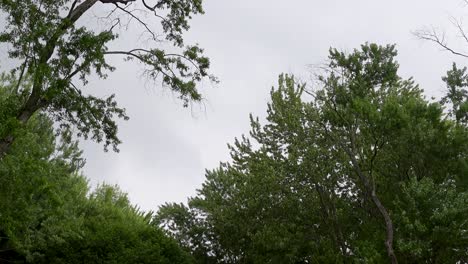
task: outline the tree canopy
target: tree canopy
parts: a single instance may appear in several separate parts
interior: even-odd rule
[[[104,98],[84,93],[81,88],[87,84],[91,74],[105,79],[115,68],[108,63],[108,56],[122,56],[127,60],[135,60],[144,66],[146,76],[168,87],[178,94],[185,106],[194,101],[200,101],[202,97],[197,88],[197,84],[205,78],[216,82],[216,78],[208,73],[209,59],[203,55],[203,49],[196,45],[186,45],[182,35],[189,27],[189,21],[193,15],[203,13],[202,0],[167,0],[154,2],[129,0],[46,0],[33,0],[19,1],[1,0],[0,5],[0,13],[7,18],[0,28],[0,43],[7,45],[10,62],[19,64],[12,70],[14,91],[23,100],[14,108],[10,109],[12,126],[8,131],[0,135],[0,157],[4,156],[15,139],[14,129],[25,124],[36,111],[41,110],[46,111],[53,120],[59,123],[61,128],[66,129],[72,126],[78,130],[78,135],[104,143],[105,150],[110,145],[115,151],[120,141],[117,135],[116,118],[128,119],[124,109],[118,106],[114,95]],[[129,50],[114,50],[109,48],[109,44],[126,34],[131,38],[136,37],[128,32],[120,35],[118,33],[125,21],[133,22],[141,29],[141,33],[148,38],[147,44],[137,44]],[[106,29],[80,23],[81,18],[96,8],[105,8],[111,6],[103,20],[107,25]],[[154,19],[146,21],[145,14],[151,14]],[[23,85],[24,81],[31,84]]]
[[[468,195],[466,181],[468,151],[468,131],[465,123],[451,117],[452,110],[444,108],[447,103],[452,104],[456,110],[460,104],[452,94],[465,94],[466,80],[465,70],[452,69],[445,78],[448,90],[441,102],[428,101],[412,79],[403,79],[398,74],[397,52],[394,45],[365,44],[348,54],[334,49],[330,49],[329,64],[313,87],[295,81],[293,76],[281,75],[277,87],[272,89],[265,124],[251,116],[251,130],[249,136],[243,136],[230,145],[232,161],[221,163],[217,169],[207,171],[205,181],[195,197],[189,199],[188,204],[167,204],[161,207],[156,219],[163,228],[203,263],[397,263],[464,263],[468,259],[467,212]],[[461,84],[455,78],[463,78]]]

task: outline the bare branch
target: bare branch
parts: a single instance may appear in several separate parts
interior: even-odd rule
[[[463,53],[459,51],[455,50],[448,46],[445,40],[445,33],[439,33],[433,28],[430,30],[426,29],[413,32],[414,35],[420,39],[430,41],[435,43],[441,47],[445,50],[451,52],[452,54],[468,58],[468,54]]]
[[[132,11],[126,10],[126,9],[121,7],[117,4],[115,4],[116,8],[117,8],[129,15],[134,19],[138,21],[139,23],[145,27],[148,33],[152,35],[153,40],[158,41],[157,36],[149,27],[148,24],[143,21],[138,17],[133,14]]]
[[[450,21],[458,30],[461,35],[461,36],[468,44],[468,37],[465,32],[463,28],[462,29],[462,25],[461,21],[456,19],[457,18],[452,17],[450,20]]]
[[[115,23],[113,24],[112,25],[108,31],[108,32],[112,32],[117,25],[121,25],[121,22],[119,18],[114,19]]]
[[[109,18],[113,15],[112,14],[116,13],[115,12],[118,8],[119,7],[115,7],[112,11],[107,14],[105,18]]]
[[[145,0],[142,0],[143,5],[148,9],[152,11],[155,11],[156,7],[156,6],[151,7],[147,4]]]
[[[153,11],[154,15],[159,18],[162,19],[162,20],[167,22],[167,20],[163,17],[157,14],[156,9],[157,6],[156,5],[152,7],[147,4],[145,0],[142,0],[142,2],[145,7],[146,8],[151,11]]]

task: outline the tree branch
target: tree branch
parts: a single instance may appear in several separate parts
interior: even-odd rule
[[[76,6],[76,4],[77,4],[79,0],[74,0],[74,2],[73,2],[71,7],[67,16],[69,18],[74,10]]]
[[[452,23],[458,30],[461,35],[461,36],[465,41],[466,42],[468,43],[468,37],[462,27],[462,26],[461,22],[453,17],[450,20]]]
[[[144,58],[138,54],[134,53],[134,51],[142,51],[146,52],[151,53],[149,50],[141,49],[132,49],[134,50],[126,51],[108,51],[103,53],[106,54],[111,54],[126,55],[132,57],[133,57],[144,63],[148,65],[154,65],[154,63],[152,63]],[[158,74],[159,73],[161,73],[165,76],[172,79],[172,78],[176,77],[175,73],[170,69],[168,67],[168,70],[174,75],[172,76],[161,69],[157,69]]]
[[[133,14],[132,11],[129,11],[124,8],[123,8],[116,3],[115,4],[116,8],[119,9],[129,15],[136,20],[142,25],[145,27],[149,34],[150,33],[152,36],[153,40],[158,41],[156,34],[149,28],[148,24],[143,21],[138,17]]]
[[[17,84],[15,88],[15,93],[17,94],[21,85],[21,83],[23,79],[27,65],[28,61],[28,59],[27,57],[21,67],[21,70],[20,75],[18,79]]]
[[[444,35],[440,36],[436,31],[433,27],[431,31],[427,30],[421,30],[413,32],[414,35],[420,39],[430,41],[435,43],[441,47],[445,50],[451,52],[452,54],[468,58],[468,54],[463,53],[453,49],[449,47],[445,41],[445,39]]]

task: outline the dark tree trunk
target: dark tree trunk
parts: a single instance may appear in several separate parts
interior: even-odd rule
[[[0,139],[0,160],[4,157],[9,150],[14,139],[13,136],[8,136],[3,139]]]

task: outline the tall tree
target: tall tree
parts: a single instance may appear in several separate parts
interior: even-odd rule
[[[202,0],[158,0],[153,2],[130,0],[33,0],[19,1],[1,0],[0,5],[0,12],[6,18],[0,29],[0,43],[6,44],[11,62],[20,64],[13,70],[15,93],[22,98],[21,103],[9,111],[14,119],[10,121],[10,128],[0,135],[0,159],[6,154],[15,138],[14,130],[27,122],[36,111],[44,110],[59,123],[61,128],[76,127],[79,135],[99,142],[103,141],[105,149],[110,145],[116,150],[119,142],[115,117],[127,119],[124,109],[118,107],[113,94],[105,99],[85,94],[80,87],[87,85],[90,74],[95,74],[101,78],[106,78],[108,73],[115,68],[108,63],[108,56],[122,56],[128,60],[136,60],[145,66],[145,73],[149,78],[157,80],[177,93],[186,106],[190,101],[198,101],[202,98],[196,84],[205,78],[216,79],[207,72],[210,63],[200,47],[185,45],[182,33],[190,27],[188,23],[192,15],[203,13]],[[117,33],[125,19],[136,23],[149,38],[148,44],[138,43],[129,50],[114,50],[107,47],[119,37]],[[98,8],[105,8],[112,7],[104,18],[109,24],[108,28],[101,29],[84,25],[80,21],[82,17]],[[145,21],[145,14],[151,15],[160,22],[155,24],[153,20]],[[32,83],[28,89],[23,84],[26,80]]]
[[[468,242],[464,236],[468,212],[463,204],[467,202],[468,193],[462,179],[467,175],[468,134],[466,128],[446,116],[440,103],[426,101],[422,90],[411,80],[399,78],[395,47],[366,44],[348,54],[331,48],[328,69],[318,80],[317,88],[312,91],[289,76],[281,76],[278,87],[272,90],[265,124],[252,117],[250,136],[243,136],[230,147],[232,161],[206,173],[206,180],[194,198],[189,199],[188,205],[167,204],[160,209],[157,219],[180,244],[192,252],[223,263],[396,263],[449,263],[463,262],[467,256],[466,248]],[[448,228],[442,223],[451,223]]]

